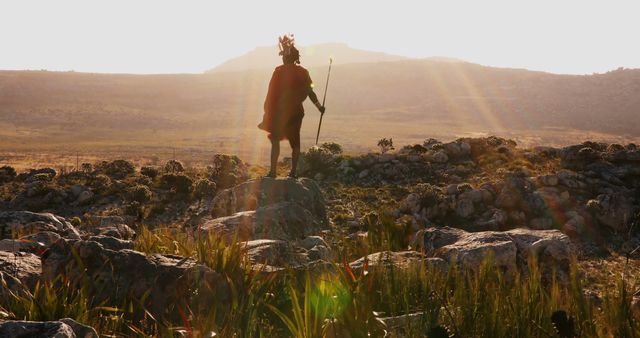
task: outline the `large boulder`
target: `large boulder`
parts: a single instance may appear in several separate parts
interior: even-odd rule
[[[263,178],[250,181],[222,191],[214,199],[212,205],[212,219],[204,222],[199,228],[204,231],[216,231],[231,239],[236,233],[239,239],[245,241],[255,239],[276,239],[283,240],[302,239],[328,227],[328,222],[324,199],[318,186],[312,179],[305,179]]]
[[[49,231],[57,233],[65,238],[76,239],[80,238],[79,232],[68,222],[64,218],[48,213],[37,213],[26,211],[4,211],[0,213],[0,239],[11,238],[13,233],[24,234],[30,234],[45,231]]]
[[[476,232],[467,232],[463,230],[447,227],[430,228],[419,231],[415,237],[414,246],[422,250],[427,254],[442,258],[450,262],[456,262],[465,268],[476,269],[489,253],[493,256],[493,263],[506,272],[515,272],[518,267],[524,267],[530,259],[535,259],[543,268],[555,270],[560,275],[566,276],[573,251],[569,238],[558,230],[533,230],[521,228],[503,232],[490,231]]]
[[[325,202],[320,189],[317,184],[313,180],[305,178],[296,179],[284,178],[268,178],[255,179],[222,191],[214,198],[213,209],[213,217],[228,216],[240,211],[255,210],[260,207],[285,202],[292,202],[297,204],[308,210],[317,218],[322,219],[326,217]]]
[[[189,258],[158,254],[147,256],[140,252],[129,250],[111,250],[94,241],[72,240],[61,239],[48,249],[42,257],[42,279],[51,281],[61,276],[70,281],[73,287],[87,287],[93,290],[92,294],[94,303],[121,304],[125,301],[146,299],[144,304],[153,314],[158,316],[175,314],[174,307],[183,304],[193,296],[203,297],[208,295],[220,302],[225,302],[228,294],[228,286],[223,276]]]
[[[41,337],[46,338],[97,338],[98,334],[93,328],[79,323],[69,318],[53,321],[44,322],[26,321],[0,321],[0,337],[7,338]]]
[[[30,288],[34,287],[40,278],[41,268],[40,258],[32,253],[20,252],[12,252],[0,251],[0,273],[13,277],[20,281],[21,283]]]
[[[301,239],[325,228],[326,223],[314,217],[312,213],[298,204],[290,202],[283,202],[259,208],[256,210],[238,212],[230,216],[221,217],[207,221],[200,227],[201,230],[210,231],[214,231],[222,235],[228,240],[237,236],[238,240],[245,241],[255,239],[279,239],[284,240]]]

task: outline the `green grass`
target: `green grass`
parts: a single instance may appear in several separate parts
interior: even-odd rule
[[[414,313],[419,314],[404,329],[407,337],[421,337],[434,327],[444,327],[455,337],[557,337],[551,318],[555,310],[564,310],[574,319],[576,334],[580,337],[640,337],[640,318],[634,318],[630,308],[632,293],[639,285],[631,285],[621,277],[617,287],[604,294],[601,304],[595,304],[583,294],[582,277],[575,264],[568,281],[562,283],[540,271],[535,262],[530,262],[528,271],[512,276],[504,275],[494,267],[490,256],[474,273],[453,268],[446,272],[422,268],[405,269],[371,266],[358,274],[342,263],[336,263],[330,269],[302,272],[294,270],[268,274],[252,271],[239,245],[227,244],[221,237],[186,232],[173,228],[150,229],[141,228],[135,249],[148,253],[176,254],[194,258],[222,274],[231,286],[229,302],[225,303],[203,296],[189,299],[186,306],[173,308],[178,321],[167,318],[155,318],[144,309],[145,300],[130,299],[124,304],[94,303],[86,286],[75,287],[63,279],[14,292],[0,300],[0,314],[7,318],[34,320],[49,320],[70,317],[96,328],[101,334],[120,336],[164,336],[215,337],[382,337],[385,331],[395,338],[395,329],[387,327],[378,318]],[[394,246],[384,234],[380,246]],[[143,313],[143,317],[135,317],[134,313]]]

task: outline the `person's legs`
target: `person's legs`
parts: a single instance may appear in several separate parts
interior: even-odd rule
[[[274,136],[270,137],[272,147],[271,148],[271,160],[270,171],[268,175],[268,176],[275,177],[277,176],[277,163],[280,151],[280,143],[279,138],[278,138]]]
[[[293,130],[295,131],[289,136],[289,142],[292,149],[292,158],[291,171],[289,174],[290,177],[296,177],[297,167],[298,162],[300,155],[300,129],[299,127]]]

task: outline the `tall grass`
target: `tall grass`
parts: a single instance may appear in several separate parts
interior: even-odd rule
[[[431,331],[446,329],[450,335],[457,337],[558,337],[552,318],[555,311],[564,310],[574,322],[575,337],[640,337],[639,318],[633,316],[630,306],[634,288],[621,277],[616,288],[603,295],[601,304],[594,304],[584,293],[583,277],[574,264],[567,281],[560,281],[538,267],[532,260],[527,271],[508,276],[494,266],[490,256],[475,271],[461,271],[454,265],[445,272],[419,265],[402,268],[368,263],[362,271],[353,271],[345,262],[328,269],[299,272],[295,269],[268,273],[251,266],[241,247],[211,234],[191,234],[175,229],[151,229],[141,228],[135,248],[148,254],[160,253],[187,256],[205,264],[223,276],[229,286],[229,295],[224,302],[205,292],[191,295],[183,304],[172,309],[175,315],[170,318],[156,318],[144,309],[145,299],[131,299],[122,304],[95,303],[91,297],[90,288],[73,284],[61,279],[53,283],[41,283],[22,292],[14,291],[0,300],[0,312],[10,319],[47,320],[70,317],[96,328],[101,334],[121,336],[252,337],[422,337]],[[399,327],[381,318],[402,316],[408,314],[415,314]],[[394,241],[387,237],[379,245],[386,247]],[[142,312],[144,316],[136,318],[133,314]]]

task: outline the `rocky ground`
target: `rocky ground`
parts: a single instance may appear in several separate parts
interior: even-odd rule
[[[589,143],[561,148],[519,148],[513,141],[493,137],[461,139],[446,144],[432,139],[394,151],[384,148],[380,154],[343,155],[339,145],[326,143],[303,154],[299,179],[258,177],[265,168],[251,167],[234,156],[216,155],[207,168],[184,168],[180,162],[170,161],[163,167],[135,167],[125,159],[84,165],[82,171],[61,174],[47,167],[19,173],[9,167],[0,167],[0,292],[4,299],[38,299],[38,287],[62,282],[70,290],[83,290],[86,303],[99,308],[138,300],[145,310],[128,312],[130,320],[147,320],[149,316],[175,322],[185,321],[181,304],[187,302],[193,312],[211,302],[235,304],[238,284],[246,283],[247,274],[277,276],[290,270],[326,273],[342,266],[355,275],[372,268],[408,270],[418,267],[445,273],[455,266],[465,271],[479,271],[487,258],[506,276],[529,275],[531,263],[539,266],[543,281],[570,282],[572,271],[577,269],[585,284],[585,293],[594,303],[601,302],[605,292],[621,280],[634,285],[640,273],[640,149],[635,145]],[[96,336],[96,330],[52,313],[46,321],[20,322],[32,318],[17,310],[18,304],[0,301],[0,336],[44,335],[53,337]],[[400,332],[416,313],[406,313],[400,316],[376,316],[388,332]],[[640,290],[632,289],[630,311],[640,313]],[[207,243],[207,249],[222,253],[211,258],[198,243]],[[236,254],[241,263],[234,267],[228,260]]]

